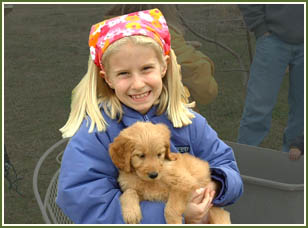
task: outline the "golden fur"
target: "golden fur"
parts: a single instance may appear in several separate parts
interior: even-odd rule
[[[112,160],[119,170],[119,174],[118,181],[123,192],[120,199],[123,217],[126,223],[139,223],[142,218],[142,215],[139,203],[144,200],[166,202],[165,213],[165,218],[168,224],[178,224],[182,223],[182,217],[189,199],[191,193],[195,190],[208,184],[211,180],[209,167],[208,163],[189,154],[171,153],[170,148],[170,132],[167,126],[160,124],[153,124],[149,122],[137,122],[137,123],[123,130],[110,146],[109,151]],[[228,212],[220,208],[212,207],[209,212],[209,222],[215,224],[226,224],[230,223],[230,217]]]

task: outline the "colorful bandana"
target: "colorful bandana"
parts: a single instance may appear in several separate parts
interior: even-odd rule
[[[165,55],[168,55],[170,50],[170,35],[166,21],[160,10],[156,9],[141,11],[105,20],[92,26],[90,33],[89,39],[90,53],[92,58],[94,62],[99,68],[103,69],[101,61],[101,56],[102,58],[104,52],[110,44],[124,37],[136,35],[142,35],[150,37],[157,41],[163,48]]]

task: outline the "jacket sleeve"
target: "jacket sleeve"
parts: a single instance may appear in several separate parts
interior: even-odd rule
[[[195,114],[197,115],[194,121],[194,129],[192,133],[192,139],[194,147],[193,149],[195,156],[200,158],[209,162],[211,171],[212,178],[216,180],[221,182],[222,188],[218,196],[214,199],[213,204],[220,206],[225,206],[233,203],[242,195],[243,189],[243,185],[241,177],[237,165],[232,148],[219,139],[216,132],[210,127],[206,120],[201,115]]]
[[[111,161],[108,151],[108,147],[110,140],[106,133],[88,133],[88,128],[85,120],[78,132],[72,137],[65,150],[62,160],[58,186],[58,195],[56,201],[59,206],[63,211],[74,223],[81,224],[119,224],[124,223],[122,216],[121,207],[119,199],[121,192],[117,182],[118,171]],[[166,223],[164,217],[164,204],[155,202],[142,201],[141,206],[143,217],[141,223]]]
[[[250,31],[254,32],[257,38],[262,35],[269,30],[267,26],[265,15],[265,5],[261,4],[239,4],[239,8],[242,13],[246,25]]]
[[[172,47],[177,57],[177,61],[181,66],[182,76],[183,85],[187,86],[192,96],[197,102],[199,104],[207,104],[212,102],[216,97],[218,93],[218,88],[217,83],[214,77],[214,64],[212,60],[201,52],[197,50],[192,46],[187,44],[182,35],[170,27],[170,31],[172,39]]]

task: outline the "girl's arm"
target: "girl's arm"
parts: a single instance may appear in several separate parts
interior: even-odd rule
[[[122,216],[121,207],[119,199],[121,194],[117,181],[118,172],[110,159],[108,151],[108,147],[110,140],[106,133],[88,133],[88,128],[85,120],[78,132],[72,137],[64,153],[62,161],[58,187],[58,195],[56,201],[65,214],[75,223],[86,224],[119,224],[124,223]],[[164,204],[144,201],[142,201],[141,206],[143,217],[141,223],[165,223],[164,214]]]
[[[220,183],[220,192],[217,193],[217,195],[213,201],[213,205],[223,206],[231,204],[235,202],[241,195],[243,191],[243,185],[241,177],[237,166],[232,148],[227,145],[221,140],[218,137],[216,132],[208,125],[207,121],[203,117],[195,113],[196,117],[194,120],[193,127],[191,131],[191,138],[193,147],[193,151],[194,155],[200,158],[209,162],[211,170],[212,175],[212,179]]]

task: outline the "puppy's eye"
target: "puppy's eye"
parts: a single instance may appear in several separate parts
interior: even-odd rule
[[[162,156],[162,153],[158,153],[157,156],[160,157]]]
[[[140,154],[139,157],[140,158],[145,158],[145,155],[144,154]]]

